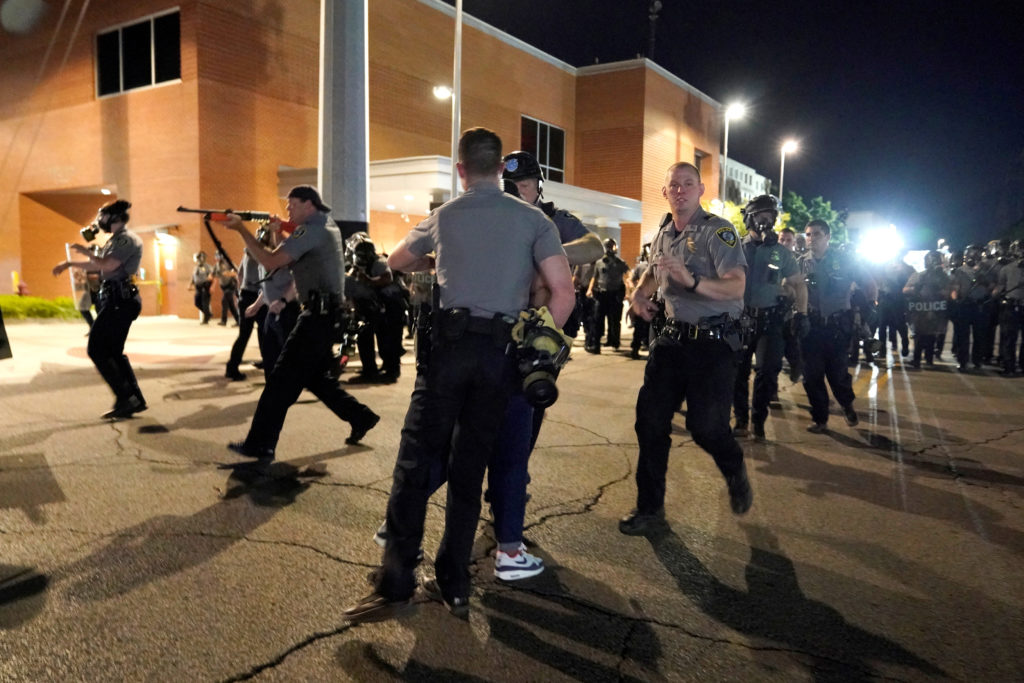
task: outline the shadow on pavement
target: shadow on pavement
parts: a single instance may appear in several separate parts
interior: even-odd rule
[[[778,540],[770,530],[754,525],[742,524],[751,548],[751,556],[746,568],[747,592],[739,590],[722,582],[707,569],[671,528],[648,538],[659,561],[675,579],[681,592],[708,616],[742,634],[771,641],[814,660],[813,670],[808,672],[817,680],[874,680],[887,674],[872,667],[871,662],[887,662],[912,668],[929,676],[945,676],[941,669],[904,648],[898,643],[850,624],[837,610],[822,602],[810,599],[801,591],[792,561],[778,551]]]
[[[33,567],[13,566],[0,564],[0,616],[0,630],[13,629],[30,620],[42,611],[50,581],[48,576],[38,573]]]

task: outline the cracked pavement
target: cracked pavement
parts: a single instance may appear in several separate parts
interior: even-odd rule
[[[504,584],[493,578],[493,538],[485,505],[474,554],[472,610],[465,622],[418,594],[415,613],[402,620],[349,627],[340,613],[370,590],[366,577],[381,557],[372,537],[384,514],[401,425],[412,385],[411,353],[398,385],[355,387],[353,393],[384,417],[359,446],[344,445],[349,428],[306,393],[288,414],[275,463],[266,475],[253,472],[223,446],[244,435],[262,386],[262,374],[249,368],[243,383],[222,378],[233,330],[172,318],[141,318],[126,345],[150,407],[130,421],[105,422],[97,418],[113,400],[85,356],[82,323],[14,323],[7,326],[16,358],[0,364],[0,680],[93,680],[283,681],[288,680],[632,681],[785,680],[1023,680],[1024,516],[1024,379],[1003,379],[992,371],[960,375],[949,365],[913,374],[890,354],[887,367],[852,368],[861,425],[849,429],[835,410],[827,435],[809,435],[805,394],[781,375],[779,404],[767,423],[768,442],[743,441],[756,500],[748,516],[730,514],[724,483],[708,456],[693,445],[677,415],[669,468],[665,531],[649,538],[621,536],[616,521],[634,505],[634,403],[644,364],[607,350],[596,357],[577,350],[559,380],[561,398],[549,411],[533,458],[525,537],[548,569],[534,579]],[[442,491],[429,507],[424,545],[427,574],[443,529]]]

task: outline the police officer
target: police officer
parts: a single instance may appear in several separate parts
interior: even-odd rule
[[[568,211],[554,207],[554,202],[543,202],[543,172],[534,154],[519,150],[507,154],[503,160],[502,180],[513,183],[521,199],[540,208],[555,224],[570,264],[574,270],[574,282],[577,294],[577,302],[572,314],[565,325],[565,332],[574,338],[581,323],[586,336],[589,327],[587,321],[594,312],[590,307],[592,300],[587,300],[585,294],[593,272],[583,264],[590,264],[601,258],[604,250],[599,237],[584,226],[582,222]]]
[[[260,264],[259,268],[260,282],[260,292],[255,302],[246,309],[245,315],[255,317],[262,314],[262,343],[261,347],[262,367],[265,377],[268,381],[287,340],[295,326],[301,313],[294,276],[288,268],[280,267],[269,271]],[[284,236],[279,232],[267,229],[261,231],[266,238],[265,245],[271,249],[277,248]]]
[[[146,404],[127,356],[123,353],[125,341],[132,323],[141,312],[141,299],[132,279],[137,271],[142,257],[142,239],[126,228],[129,217],[130,202],[120,199],[100,207],[95,223],[82,233],[89,240],[94,239],[96,228],[111,235],[97,253],[89,247],[78,244],[71,245],[71,249],[87,259],[82,261],[63,261],[52,270],[55,277],[71,267],[88,271],[99,270],[101,279],[96,317],[89,338],[88,355],[117,398],[113,408],[101,417],[106,418],[126,418],[147,408]]]
[[[409,604],[416,587],[415,569],[422,538],[427,502],[433,488],[432,473],[439,463],[447,462],[448,491],[445,532],[435,563],[436,578],[423,584],[428,597],[445,602],[454,615],[467,614],[470,589],[469,562],[479,514],[482,480],[496,442],[505,408],[516,381],[514,361],[506,352],[513,318],[529,304],[531,284],[538,270],[551,294],[549,306],[556,323],[562,326],[574,303],[568,264],[554,227],[541,211],[503,192],[499,181],[502,165],[499,137],[487,129],[476,128],[465,131],[458,144],[458,171],[467,192],[435,210],[394,249],[387,264],[405,273],[435,267],[428,253],[435,253],[441,308],[434,317],[435,332],[428,366],[418,374],[402,434],[387,514],[388,535],[381,569],[375,575],[375,591],[344,613],[350,622],[375,621],[399,615]]]
[[[631,347],[630,358],[636,360],[640,359],[640,351],[649,347],[650,323],[630,309],[628,313],[633,329],[633,335],[631,341]],[[638,285],[649,266],[649,244],[643,244],[641,253],[637,258],[637,264],[630,273],[630,298]]]
[[[200,312],[200,324],[208,324],[213,315],[210,308],[211,291],[214,275],[213,267],[207,261],[207,257],[205,251],[200,251],[194,254],[193,259],[196,264],[192,274],[188,290],[195,290],[194,305]]]
[[[861,291],[863,301],[871,302],[876,300],[877,288],[873,278],[858,267],[849,251],[830,248],[829,242],[831,230],[827,221],[816,219],[806,224],[805,235],[808,251],[798,260],[808,286],[808,316],[811,324],[809,333],[802,341],[804,379],[803,384],[809,400],[812,423],[808,428],[810,432],[820,434],[827,431],[829,401],[826,380],[843,411],[847,424],[852,427],[860,422],[854,406],[855,397],[852,387],[852,379],[847,368],[847,357],[854,331],[854,313],[851,302],[854,291]]]
[[[400,375],[400,358],[403,353],[402,336],[406,304],[400,287],[386,261],[377,254],[375,244],[367,238],[353,245],[353,264],[349,271],[347,281],[353,285],[351,295],[355,304],[357,313],[364,321],[357,336],[357,345],[362,365],[362,369],[358,376],[350,379],[348,383],[394,383]],[[375,340],[381,357],[381,368],[376,367]]]
[[[219,325],[224,327],[227,323],[227,316],[229,311],[237,326],[239,323],[239,311],[237,301],[237,293],[239,281],[237,274],[219,250],[215,256],[215,275],[222,293],[221,306],[221,319]]]
[[[799,336],[805,336],[810,327],[806,317],[807,291],[797,262],[791,251],[780,244],[774,228],[779,212],[776,198],[770,195],[761,195],[750,200],[742,212],[748,234],[742,245],[748,267],[744,297],[744,311],[752,324],[749,340],[741,352],[734,390],[735,436],[746,436],[750,417],[749,378],[753,360],[756,355],[753,395],[753,435],[758,441],[765,438],[764,424],[768,415],[769,404],[778,389],[778,375],[781,370],[785,343],[784,331],[793,305],[797,310],[790,321]],[[784,295],[786,285],[793,294],[794,304]]]
[[[299,226],[273,251],[262,245],[236,214],[229,214],[224,225],[240,234],[253,257],[269,271],[279,268],[290,268],[295,280],[297,293],[303,309],[270,375],[261,395],[248,433],[244,441],[230,443],[228,447],[241,455],[263,459],[272,459],[287,410],[297,399],[304,388],[310,391],[341,419],[351,424],[352,430],[345,443],[358,443],[379,420],[379,416],[342,389],[335,378],[327,372],[333,358],[333,343],[342,299],[344,254],[340,232],[328,215],[330,208],[323,203],[316,189],[307,185],[293,187],[288,196],[289,221]],[[275,216],[268,227],[275,231],[279,230],[281,221]]]
[[[593,323],[595,327],[591,337],[599,345],[607,324],[607,345],[615,350],[619,350],[623,303],[626,288],[625,277],[631,272],[628,264],[618,256],[616,240],[609,238],[604,241],[605,255],[597,260],[587,294],[596,300],[596,313]]]
[[[801,358],[799,330],[795,329],[793,314],[789,314],[788,323],[784,328],[785,349],[784,356],[789,367],[789,380],[795,384],[802,377],[802,362]],[[803,251],[798,250],[797,235],[791,227],[784,227],[778,233],[779,244],[791,251],[797,258]],[[788,291],[787,295],[795,300],[795,291]],[[792,286],[787,286],[787,290],[792,290]],[[801,234],[799,239],[804,239]]]
[[[955,342],[959,372],[968,372],[968,361],[973,363],[975,369],[980,369],[984,361],[986,350],[991,348],[989,336],[990,313],[994,283],[990,276],[989,268],[983,264],[981,247],[971,244],[964,249],[964,261],[962,265],[954,269],[951,275],[951,297],[955,303],[955,316],[954,320]]]
[[[260,278],[259,265],[246,248],[239,268],[240,293],[238,304],[241,316],[237,338],[234,343],[226,366],[225,377],[235,381],[245,380],[245,375],[239,369],[247,344],[255,327],[262,356],[262,327],[267,311],[266,307],[260,306],[252,316],[245,313],[260,295]],[[256,234],[261,244],[265,244],[269,231],[264,227]]]
[[[902,292],[908,298],[908,310],[914,334],[914,353],[911,366],[916,369],[920,368],[923,354],[928,367],[934,367],[934,353],[937,335],[944,332],[948,323],[948,301],[950,294],[950,282],[949,277],[944,270],[941,252],[932,250],[925,255],[923,271],[913,273],[909,278]]]
[[[1017,343],[1024,320],[1024,261],[1021,257],[1019,243],[1007,247],[1006,262],[999,271],[994,294],[999,303],[1000,359],[1002,366],[1000,373],[1005,376],[1012,376],[1019,370],[1024,370],[1024,353],[1018,354]]]
[[[684,398],[687,402],[686,427],[697,444],[711,455],[726,481],[733,513],[746,514],[754,499],[739,445],[732,433],[729,416],[740,338],[738,320],[742,312],[746,262],[735,228],[727,221],[704,211],[699,202],[705,188],[695,165],[680,161],[669,167],[662,193],[671,208],[651,244],[651,264],[633,294],[631,310],[650,321],[659,308],[650,299],[660,287],[668,318],[659,336],[652,342],[643,383],[637,399],[635,428],[640,446],[636,474],[637,506],[619,522],[620,533],[642,536],[661,524],[664,517],[665,477],[670,446],[673,416]]]

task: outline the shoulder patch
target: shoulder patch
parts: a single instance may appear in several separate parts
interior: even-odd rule
[[[721,227],[715,233],[718,238],[730,248],[735,247],[738,241],[737,235],[733,227]]]
[[[302,237],[306,233],[306,229],[305,224],[297,228],[291,233],[290,238],[293,239],[298,239]]]

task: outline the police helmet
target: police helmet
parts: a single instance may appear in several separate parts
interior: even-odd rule
[[[119,199],[102,206],[99,210],[97,216],[97,224],[106,232],[110,232],[112,224],[116,222],[127,223],[129,219],[128,209],[132,207],[131,203],[123,199]]]
[[[1024,245],[1021,240],[1017,239],[1012,241],[1009,246],[1009,254],[1011,258],[1018,259],[1024,257]]]
[[[353,257],[356,265],[362,267],[366,267],[373,264],[377,259],[377,255],[375,246],[373,242],[367,239],[356,244],[353,249]]]
[[[936,250],[931,250],[925,255],[924,262],[925,269],[929,270],[937,267],[941,267],[943,261],[942,254]]]
[[[537,160],[531,153],[519,150],[507,154],[503,159],[503,167],[502,178],[514,181],[531,178],[543,179],[542,170]]]
[[[607,238],[604,242],[604,246],[606,251],[612,252],[617,251],[617,242],[612,238]]]
[[[206,262],[206,255],[205,251],[199,251],[194,254],[193,257],[194,262]]]
[[[964,263],[969,266],[973,266],[981,261],[983,253],[983,249],[979,246],[975,244],[969,244],[964,251]]]
[[[772,211],[777,214],[779,210],[779,206],[777,198],[768,194],[753,197],[741,211],[744,217],[763,211]]]

